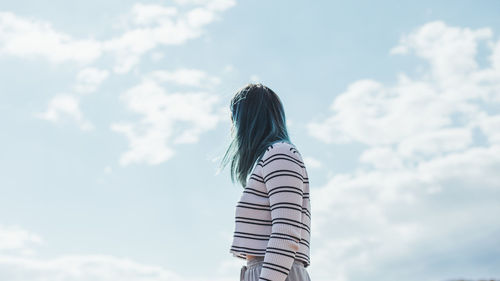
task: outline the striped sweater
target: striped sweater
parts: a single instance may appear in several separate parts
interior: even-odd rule
[[[284,141],[279,141],[270,145],[254,166],[242,195],[236,206],[235,217],[235,228],[232,245],[229,252],[235,257],[246,259],[246,255],[264,256],[264,260],[259,281],[284,281],[288,275],[294,259],[302,260],[307,268],[310,264],[310,236],[311,212],[308,175],[302,158],[296,147],[292,144]]]

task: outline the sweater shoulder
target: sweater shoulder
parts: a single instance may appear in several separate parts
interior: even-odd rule
[[[284,141],[280,141],[272,144],[267,147],[266,150],[263,155],[262,160],[265,161],[270,157],[277,154],[284,154],[290,156],[303,163],[302,157],[301,157],[300,153],[297,148],[293,143],[291,143]]]

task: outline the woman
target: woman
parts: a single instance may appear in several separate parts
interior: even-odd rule
[[[287,131],[284,109],[279,97],[269,88],[259,83],[245,86],[237,91],[230,104],[232,127],[232,140],[222,160],[222,168],[231,160],[231,180],[234,184],[235,176],[244,189],[235,211],[235,229],[230,252],[234,257],[246,259],[246,265],[241,266],[240,281],[311,281],[306,269],[310,264],[310,238],[311,212],[309,194],[309,185],[306,168],[297,147],[291,142]]]

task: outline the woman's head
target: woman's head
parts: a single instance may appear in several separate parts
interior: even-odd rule
[[[228,160],[231,160],[231,179],[234,184],[235,175],[242,186],[246,186],[246,180],[254,165],[261,157],[268,145],[278,141],[290,141],[286,126],[286,121],[284,109],[281,101],[275,92],[260,83],[249,83],[238,90],[230,102],[230,107],[232,126],[232,141],[223,158],[222,165],[225,166]]]

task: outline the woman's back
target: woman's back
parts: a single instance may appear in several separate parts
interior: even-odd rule
[[[294,145],[284,141],[280,141],[269,146],[253,170],[244,191],[236,207],[235,216],[235,231],[230,251],[235,257],[245,258],[250,255],[265,257],[263,268],[262,277],[275,281],[276,275],[288,274],[294,260],[301,260],[307,268],[310,263],[310,235],[311,215],[309,191],[309,184],[306,167],[300,154]]]

